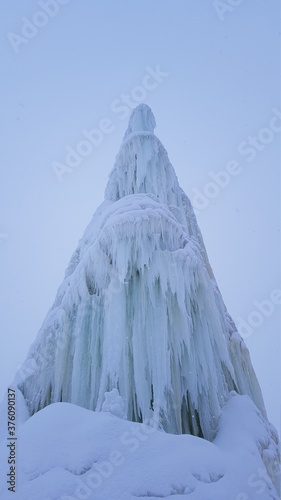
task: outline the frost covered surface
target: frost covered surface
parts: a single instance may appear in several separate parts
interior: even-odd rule
[[[213,443],[191,435],[174,435],[165,433],[145,425],[120,419],[108,412],[93,412],[68,403],[59,403],[48,406],[28,419],[18,430],[17,492],[12,494],[15,500],[72,500],[77,499],[100,500],[130,500],[151,498],[156,499],[162,498],[200,500],[277,500],[278,496],[266,472],[260,453],[271,453],[271,428],[250,399],[245,396],[231,395],[220,417],[217,437]],[[0,494],[1,500],[9,500],[11,496],[5,483],[5,475],[1,474]],[[5,441],[0,448],[0,467],[3,472],[7,467],[7,450]],[[272,476],[280,477],[280,470],[277,462],[272,462]]]
[[[266,420],[266,415],[259,385],[252,367],[248,351],[225,307],[210,266],[202,238],[190,201],[180,187],[175,173],[162,144],[154,134],[155,120],[149,107],[141,104],[133,112],[105,192],[105,201],[97,210],[72,257],[52,308],[49,312],[23,366],[19,370],[14,383],[22,392],[31,415],[51,403],[68,402],[91,410],[109,412],[133,422],[158,421],[160,429],[173,434],[185,433],[203,437],[211,441],[216,438],[222,409],[228,400],[230,391],[249,395]],[[272,457],[263,458],[267,468]]]

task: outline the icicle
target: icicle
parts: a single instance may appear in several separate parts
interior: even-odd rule
[[[98,209],[72,257],[53,307],[47,316],[28,357],[35,360],[35,370],[18,383],[32,414],[48,404],[58,401],[68,401],[98,411],[114,408],[133,421],[149,421],[159,417],[163,430],[173,433],[191,433],[211,440],[215,437],[221,409],[227,400],[230,391],[248,394],[265,415],[261,393],[248,354],[227,312],[212,272],[198,225],[189,200],[179,186],[176,175],[163,146],[154,134],[155,119],[147,105],[140,105],[134,110],[105,192],[105,201]]]

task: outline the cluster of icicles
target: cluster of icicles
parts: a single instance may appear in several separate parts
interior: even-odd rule
[[[133,113],[105,193],[105,201],[97,210],[72,257],[54,304],[47,316],[18,378],[18,384],[32,413],[53,402],[66,401],[97,411],[102,411],[106,393],[117,390],[123,401],[124,418],[134,421],[157,421],[165,431],[173,433],[190,433],[211,440],[215,437],[221,408],[232,390],[249,395],[264,414],[261,392],[252,367],[248,351],[227,312],[210,267],[201,235],[189,200],[179,186],[176,175],[163,146],[154,134],[155,121],[149,106],[139,105]]]

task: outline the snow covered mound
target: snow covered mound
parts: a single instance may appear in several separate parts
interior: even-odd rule
[[[18,484],[17,493],[8,493],[5,475],[1,474],[0,496],[1,500],[9,500],[12,496],[16,500],[125,500],[169,498],[173,499],[208,500],[276,500],[278,496],[268,476],[260,455],[271,455],[275,446],[270,426],[263,418],[250,399],[246,396],[231,395],[221,415],[218,434],[214,443],[189,435],[175,435],[164,433],[144,424],[134,423],[118,418],[109,412],[93,412],[68,403],[58,403],[50,405],[34,415],[21,426],[18,435],[17,480]],[[0,448],[0,467],[3,472],[7,467],[7,449],[5,441]],[[280,472],[277,463],[272,462],[272,475],[277,477]]]

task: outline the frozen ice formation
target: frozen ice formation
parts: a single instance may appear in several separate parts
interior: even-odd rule
[[[148,106],[144,104],[140,104],[139,106],[132,111],[129,121],[128,127],[125,136],[126,139],[131,133],[145,131],[153,133],[156,126],[155,118],[151,110]]]
[[[67,402],[98,411],[111,409],[131,421],[142,422],[157,421],[164,431],[176,434],[187,433],[213,440],[217,433],[221,409],[227,402],[231,391],[249,395],[266,419],[266,415],[260,389],[246,347],[226,309],[211,269],[202,238],[190,201],[178,184],[177,177],[160,140],[154,135],[155,119],[149,107],[141,103],[133,112],[105,192],[105,200],[95,213],[71,259],[53,305],[42,326],[25,362],[17,374],[15,382],[22,393],[31,414],[54,402]]]

